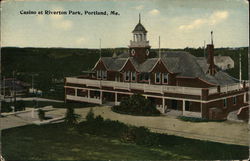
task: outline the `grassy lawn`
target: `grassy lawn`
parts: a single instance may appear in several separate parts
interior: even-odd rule
[[[62,123],[55,124],[40,126],[32,125],[4,130],[2,132],[2,148],[3,156],[8,160],[88,160],[105,160],[109,159],[116,160],[162,160],[197,159],[240,159],[244,159],[248,157],[248,147],[223,144],[196,140],[173,136],[165,135],[160,135],[160,138],[163,143],[159,146],[144,146],[131,143],[127,143],[121,142],[119,138],[109,135],[99,135],[89,134],[87,131],[88,128],[83,128],[81,132],[77,130],[68,128]],[[80,126],[84,126],[88,124],[83,124]],[[117,132],[113,129],[113,133]],[[107,132],[112,134],[112,131]]]

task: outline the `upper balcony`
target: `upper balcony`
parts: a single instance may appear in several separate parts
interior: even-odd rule
[[[85,85],[88,87],[99,87],[97,88],[106,87],[111,87],[115,89],[128,90],[128,91],[133,90],[140,90],[146,92],[157,93],[161,94],[166,93],[175,93],[179,94],[192,95],[201,96],[204,88],[185,87],[179,86],[159,85],[147,84],[139,83],[121,82],[113,81],[97,80],[81,78],[71,77],[66,77],[66,82],[68,83]],[[207,88],[208,92],[209,95],[219,93],[229,92],[232,91],[239,90],[243,89],[243,84],[241,83],[238,83],[234,84],[225,86],[221,86],[220,89],[216,87]],[[248,83],[245,85],[248,86]]]

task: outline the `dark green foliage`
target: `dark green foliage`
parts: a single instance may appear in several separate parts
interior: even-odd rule
[[[85,121],[77,125],[82,130],[74,129],[69,129],[65,123],[49,124],[41,126],[31,125],[3,130],[2,133],[2,154],[6,160],[64,160],[70,158],[70,160],[108,160],[111,158],[114,160],[240,160],[248,158],[249,155],[248,146],[242,146],[226,144],[185,138],[171,135],[150,133],[154,136],[150,139],[158,139],[159,144],[154,144],[155,146],[145,147],[147,146],[136,145],[133,143],[125,143],[120,142],[119,135],[116,135],[120,128],[125,128],[122,126],[128,126],[117,121],[105,120],[105,127],[101,128],[96,128],[96,133],[94,134],[90,133],[91,123]],[[140,135],[144,135],[144,129],[142,131]]]
[[[178,116],[178,120],[179,119],[183,121],[196,122],[221,122],[226,120],[210,120],[203,118],[190,117],[184,116]]]
[[[12,112],[11,106],[14,106],[15,107],[15,111],[20,111],[25,110],[25,101],[8,102],[2,101],[1,104],[1,112]]]
[[[42,121],[45,119],[45,111],[44,111],[41,109],[39,109],[38,112],[38,116],[41,122]]]
[[[76,114],[75,115],[74,108],[70,107],[68,107],[65,115],[65,121],[67,125],[72,126],[77,124],[78,123],[77,120],[78,119],[80,118],[80,115]]]
[[[94,115],[92,107],[89,112],[88,112],[86,116],[86,120],[89,122],[91,122],[95,120]]]
[[[139,94],[134,94],[129,98],[123,99],[120,104],[121,105],[112,107],[113,111],[120,113],[135,115],[143,115],[147,116],[156,115],[160,115],[160,113],[156,108],[154,104],[152,104],[150,100],[146,98]]]
[[[10,106],[10,103],[3,101],[1,101],[1,112],[12,112],[12,110]]]
[[[20,111],[25,110],[25,102],[21,100],[22,101],[16,101],[14,105],[15,107],[15,111]]]

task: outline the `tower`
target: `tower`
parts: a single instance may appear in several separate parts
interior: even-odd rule
[[[129,53],[130,57],[134,57],[137,62],[140,63],[144,62],[148,57],[150,52],[150,48],[149,41],[147,41],[147,32],[143,25],[141,23],[141,18],[139,13],[139,23],[137,24],[132,32],[133,34],[133,40],[130,41],[129,49]]]

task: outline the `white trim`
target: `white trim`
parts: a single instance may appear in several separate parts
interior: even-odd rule
[[[169,80],[169,73],[162,73],[162,84],[168,84]],[[167,74],[167,82],[165,83],[164,81],[165,77],[164,79],[165,74]]]
[[[155,84],[161,84],[161,72],[156,72],[155,75],[155,82],[154,80]],[[156,82],[156,81],[157,75],[156,77],[157,73],[160,75],[159,82]]]
[[[136,82],[137,80],[137,74],[134,70],[132,73],[131,71],[131,82]],[[133,80],[133,74],[135,74],[135,80]]]
[[[99,59],[95,65],[92,69],[93,71],[96,67],[97,65],[101,60],[103,63],[105,68],[106,68],[107,71],[108,69],[105,63],[104,63],[100,57]]]
[[[99,58],[95,65],[92,69],[93,70],[94,70],[101,59],[102,58]]]
[[[127,63],[129,59],[129,56],[126,61],[123,65],[118,71],[121,72],[121,71],[125,66]]]
[[[146,96],[156,98],[163,98],[167,99],[180,100],[186,100],[194,102],[204,103],[208,103],[216,101],[218,101],[222,100],[226,98],[230,98],[236,96],[244,95],[244,93],[240,93],[240,94],[233,95],[225,97],[217,98],[219,99],[207,100],[202,100],[198,99],[200,100],[195,99],[181,98],[172,97],[160,96],[145,94],[141,94],[144,96]],[[113,93],[117,92],[115,93],[124,94],[133,95],[134,93],[129,92],[113,91],[106,90],[100,89],[93,89],[89,88],[77,87],[68,86],[64,86],[64,88],[72,88],[85,89],[95,91],[109,92]]]
[[[160,59],[159,57],[157,61],[155,64],[151,69],[150,71],[149,69],[149,73],[153,72],[152,71],[158,63]]]

